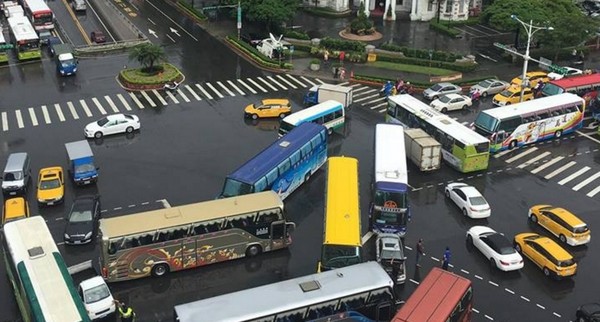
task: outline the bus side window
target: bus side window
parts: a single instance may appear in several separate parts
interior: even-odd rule
[[[121,244],[122,241],[120,240],[110,240],[109,243],[107,251],[109,255],[112,255],[116,253],[118,249],[118,244]]]
[[[293,153],[290,158],[292,165],[294,165],[298,163],[300,161],[301,157],[301,152],[299,151],[297,151]]]
[[[282,174],[286,173],[291,167],[290,161],[291,160],[287,159],[283,161],[283,162],[278,165],[279,173]]]
[[[323,116],[324,122],[325,123],[330,122],[334,120],[334,113],[331,113],[327,114]]]
[[[137,247],[141,245],[141,243],[139,239],[141,237],[132,237],[131,240],[131,248]]]
[[[193,235],[201,235],[207,232],[209,232],[208,231],[204,225],[198,225],[194,227],[193,228]]]
[[[334,118],[336,119],[340,118],[344,116],[343,111],[343,109],[339,109],[341,110],[336,110],[334,114]]]
[[[301,147],[302,157],[305,158],[309,155],[309,154],[311,150],[310,142]]]
[[[267,190],[267,181],[266,177],[262,177],[256,182],[254,186],[254,190],[255,192],[259,192]]]
[[[132,248],[132,238],[125,238],[122,245],[121,244],[121,249],[127,249]]]
[[[393,298],[391,294],[390,289],[386,288],[382,288],[384,289],[380,289],[372,291],[367,303],[367,305],[374,305],[382,302],[386,302],[391,301],[392,297]]]
[[[185,228],[180,228],[174,230],[170,237],[170,240],[176,240],[182,238],[186,236],[187,229]]]
[[[313,149],[317,148],[321,142],[320,137],[318,136],[312,139],[311,140],[311,144]]]
[[[151,244],[153,239],[153,235],[151,234],[145,234],[139,238],[139,241],[141,245],[147,245]]]
[[[164,231],[160,231],[158,234],[157,238],[157,242],[163,242],[167,240],[168,238],[168,232]]]
[[[344,298],[341,299],[341,304],[340,309],[346,311],[354,310],[358,310],[363,307],[365,302],[368,297],[368,292],[365,292],[365,293],[354,295]]]
[[[208,230],[208,232],[215,232],[219,230],[219,226],[218,223],[213,223],[207,226]]]
[[[275,321],[280,322],[300,322],[305,321],[306,307],[302,308],[300,308],[295,310],[286,312],[279,314],[275,317]]]
[[[267,186],[270,187],[272,186],[277,179],[279,175],[278,170],[278,168],[275,168],[268,173],[267,173],[266,177],[267,181]]]
[[[550,117],[550,113],[546,111],[542,112],[541,112],[537,114],[536,118],[537,119],[535,120],[546,119]]]
[[[332,301],[316,304],[310,307],[309,308],[308,316],[308,320],[315,319],[329,315],[332,315],[335,311],[336,306],[338,302],[338,300],[333,300],[335,301]]]

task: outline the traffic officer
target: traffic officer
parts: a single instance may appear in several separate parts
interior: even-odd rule
[[[119,312],[120,318],[122,322],[133,322],[135,317],[135,314],[132,308],[128,306],[123,302],[115,301],[117,303]]]

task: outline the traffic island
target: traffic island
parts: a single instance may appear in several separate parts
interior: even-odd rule
[[[117,80],[121,87],[129,91],[139,91],[163,89],[165,84],[169,82],[175,82],[180,83],[185,80],[185,75],[179,71],[176,67],[168,63],[163,63],[163,64],[155,66],[151,68],[146,67],[140,68],[126,68],[119,72]]]

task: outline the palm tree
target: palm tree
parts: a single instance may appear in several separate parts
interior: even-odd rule
[[[129,60],[135,60],[139,63],[148,71],[153,71],[155,63],[159,61],[165,61],[166,56],[162,47],[151,43],[143,43],[132,48],[129,54]]]

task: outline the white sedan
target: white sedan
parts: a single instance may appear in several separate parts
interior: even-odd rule
[[[121,133],[131,133],[135,130],[139,130],[141,126],[139,119],[136,115],[128,114],[112,114],[114,115],[109,115],[97,121],[88,124],[85,128],[84,133],[86,138],[101,138],[106,135]]]
[[[476,188],[463,183],[450,183],[445,188],[445,195],[455,203],[462,211],[463,215],[476,219],[486,218],[491,215],[491,209],[485,198],[480,193]]]
[[[564,67],[565,71],[564,75],[563,73],[552,72],[548,74],[548,78],[551,80],[556,80],[575,75],[579,75],[584,74],[582,70],[570,67]]]
[[[454,110],[462,110],[468,107],[472,106],[472,99],[464,95],[456,94],[446,94],[431,102],[430,105],[434,109],[443,113]]]
[[[490,265],[504,271],[511,271],[523,268],[524,264],[523,258],[521,256],[513,247],[511,242],[503,235],[486,226],[472,226],[467,232],[466,238],[468,243],[474,246],[490,261]]]

